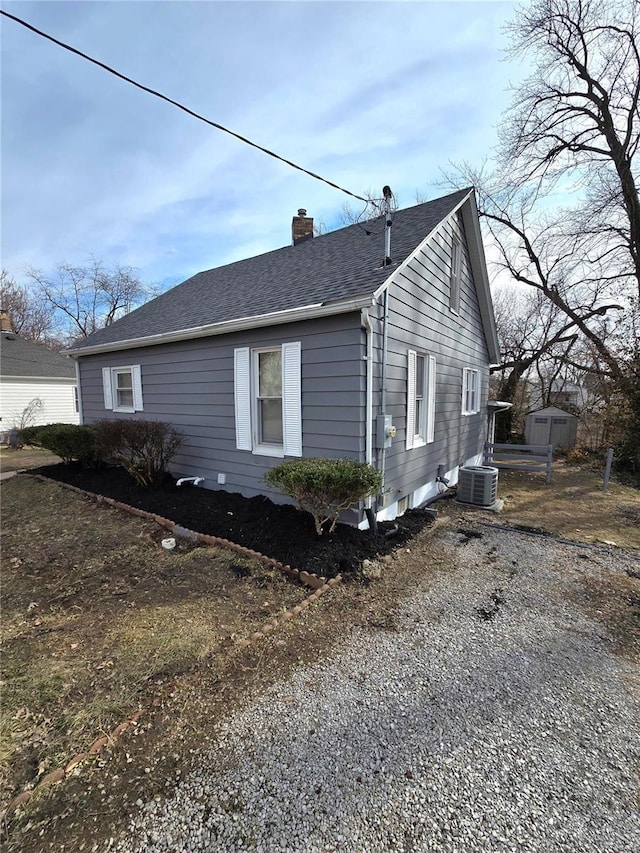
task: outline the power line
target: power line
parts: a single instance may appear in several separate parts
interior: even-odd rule
[[[40,36],[94,64],[130,84],[169,103],[195,118],[211,126],[232,136],[242,142],[284,163],[289,166],[350,196],[361,201],[368,202],[369,200],[362,196],[356,194],[321,176],[308,170],[293,162],[233,131],[199,114],[173,99],[130,78],[102,62],[38,29],[24,20],[1,9],[0,14],[11,19]]]

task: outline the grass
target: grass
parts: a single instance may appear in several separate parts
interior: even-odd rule
[[[640,491],[611,479],[606,495],[602,492],[603,471],[587,465],[571,465],[560,462],[554,464],[551,484],[545,484],[543,475],[517,471],[500,470],[497,495],[504,500],[504,509],[495,520],[543,528],[566,538],[593,544],[610,542],[633,551],[640,550]]]
[[[4,473],[30,469],[36,467],[58,463],[61,459],[45,449],[32,447],[25,447],[18,450],[12,449],[3,445],[0,449],[0,470]]]
[[[4,801],[48,771],[66,763],[77,752],[86,751],[95,738],[110,731],[163,685],[201,665],[214,673],[237,648],[237,642],[260,628],[270,617],[300,602],[307,593],[258,561],[242,558],[231,552],[181,541],[175,551],[164,551],[159,542],[167,533],[157,525],[96,504],[53,484],[17,476],[3,484],[3,573],[2,676],[3,712],[0,730],[0,792]]]

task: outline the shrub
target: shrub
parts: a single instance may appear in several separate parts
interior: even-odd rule
[[[27,445],[37,447],[41,446],[39,438],[39,434],[43,427],[42,425],[38,426],[31,426],[20,428],[18,431],[19,442],[23,445]]]
[[[334,531],[340,512],[356,504],[362,499],[378,492],[382,484],[382,473],[367,464],[349,459],[334,459],[318,457],[314,458],[290,460],[268,471],[264,478],[267,483],[295,499],[300,509],[310,513],[313,517],[317,534],[322,535],[324,525],[330,521],[329,533]]]
[[[91,426],[63,423],[57,423],[38,427],[34,437],[40,446],[61,457],[65,463],[77,459],[86,465],[95,464],[97,459],[94,430]]]
[[[141,486],[159,485],[165,478],[171,460],[181,445],[184,438],[170,425],[159,421],[135,420],[102,420],[95,424],[97,446],[103,458],[112,460],[123,467]]]

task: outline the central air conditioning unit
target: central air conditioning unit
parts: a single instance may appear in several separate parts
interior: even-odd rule
[[[457,501],[480,506],[490,506],[495,502],[497,497],[498,469],[490,466],[467,466],[459,468],[459,477],[457,487]]]

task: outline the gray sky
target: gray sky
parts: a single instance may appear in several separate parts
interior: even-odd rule
[[[242,2],[146,1],[3,2],[4,9],[217,122],[359,194],[377,194],[389,183],[403,208],[416,203],[416,190],[427,199],[443,193],[435,185],[450,160],[480,163],[496,146],[496,126],[510,99],[508,88],[524,71],[504,60],[502,26],[513,16],[514,2]],[[19,280],[27,264],[47,271],[60,261],[82,264],[91,255],[106,262],[135,266],[144,280],[165,286],[202,270],[289,244],[291,217],[302,206],[328,229],[338,225],[347,196],[241,143],[99,69],[7,19],[1,19],[2,68],[2,266]]]

